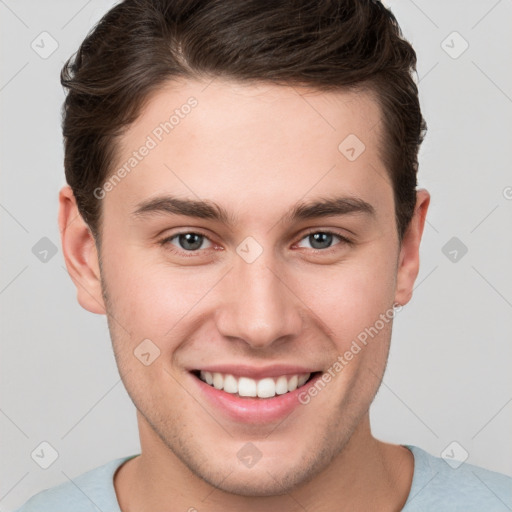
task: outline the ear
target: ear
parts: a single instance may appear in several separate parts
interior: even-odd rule
[[[62,249],[67,269],[77,289],[77,298],[80,305],[85,309],[93,313],[102,314],[106,313],[102,292],[98,256],[94,239],[89,228],[78,211],[75,198],[71,188],[67,185],[60,190],[59,197],[59,209],[58,220],[61,237]]]
[[[419,271],[419,249],[427,212],[430,201],[430,195],[428,191],[420,188],[417,192],[417,197],[415,209],[413,216],[402,241],[398,262],[397,275],[397,280],[395,294],[395,304],[404,305],[408,303],[412,297],[414,283]]]

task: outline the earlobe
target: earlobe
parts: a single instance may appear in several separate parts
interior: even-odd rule
[[[415,209],[413,217],[403,238],[398,261],[397,278],[395,296],[395,303],[402,305],[406,304],[411,300],[414,284],[419,271],[419,249],[425,223],[427,211],[430,201],[430,195],[428,191],[420,188],[417,192],[417,197]]]
[[[106,313],[102,292],[97,249],[94,239],[89,228],[78,211],[75,198],[71,188],[67,185],[60,190],[59,197],[59,209],[58,220],[61,239],[62,250],[68,272],[77,289],[77,300],[83,308],[93,313],[102,314]]]

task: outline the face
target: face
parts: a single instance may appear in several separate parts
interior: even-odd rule
[[[368,419],[368,408],[378,388],[388,355],[394,303],[406,304],[415,275],[398,240],[392,186],[379,154],[380,110],[371,96],[361,93],[329,93],[272,85],[242,85],[216,79],[210,85],[193,81],[167,85],[151,97],[141,115],[120,140],[115,169],[126,169],[97,194],[102,197],[101,292],[93,305],[85,296],[80,303],[92,311],[107,314],[115,355],[124,384],[138,411],[142,450],[159,462],[177,460],[206,482],[233,493],[260,496],[276,494],[313,478],[338,456]]]

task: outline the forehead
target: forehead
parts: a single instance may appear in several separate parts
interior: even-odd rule
[[[341,91],[323,92],[314,89],[261,83],[239,83],[216,78],[211,82],[185,81],[168,83],[148,98],[138,119],[132,124],[119,141],[114,173],[124,167],[123,177],[108,196],[106,203],[114,202],[128,214],[143,200],[169,193],[175,196],[206,199],[230,205],[227,209],[240,213],[254,211],[253,207],[266,205],[265,210],[278,205],[285,209],[302,199],[334,193],[359,197],[373,205],[377,211],[386,208],[392,195],[391,183],[380,156],[380,108],[370,93]]]

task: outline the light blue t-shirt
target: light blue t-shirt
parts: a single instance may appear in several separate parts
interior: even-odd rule
[[[431,455],[416,446],[406,446],[414,454],[414,472],[410,493],[402,512],[510,512],[512,508],[512,478],[505,475],[464,463],[455,470],[442,459]],[[71,482],[67,481],[57,486],[42,491],[32,497],[20,508],[14,512],[99,512],[121,512],[117,499],[113,482],[113,476],[121,464],[138,455],[132,455],[111,461],[104,465],[91,470],[77,477]]]

